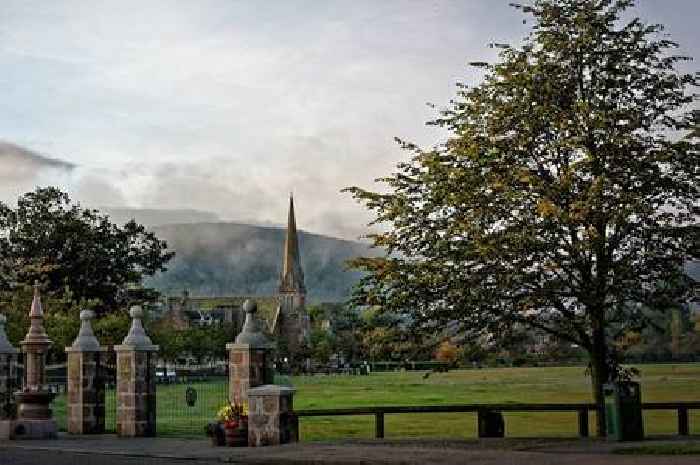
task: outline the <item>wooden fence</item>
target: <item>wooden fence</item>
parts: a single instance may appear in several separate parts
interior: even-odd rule
[[[491,412],[575,412],[578,416],[578,431],[580,437],[589,437],[589,424],[588,417],[590,411],[596,411],[596,405],[591,403],[524,403],[510,404],[470,404],[419,406],[385,406],[331,409],[320,409],[298,410],[294,412],[297,418],[307,417],[336,416],[375,415],[375,437],[381,439],[385,436],[384,416],[388,414],[446,413],[477,413],[477,419]],[[700,409],[700,401],[689,401],[685,402],[660,402],[642,403],[642,410],[676,410],[678,421],[678,434],[684,436],[689,434],[689,410]]]

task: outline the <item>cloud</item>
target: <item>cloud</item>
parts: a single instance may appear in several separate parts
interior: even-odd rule
[[[43,170],[51,169],[69,172],[75,168],[74,164],[55,158],[48,157],[24,147],[5,141],[0,140],[0,181],[5,183],[35,179]]]
[[[77,166],[69,162],[42,154],[9,142],[0,142],[0,198],[11,203],[20,195],[39,186],[54,185],[68,192],[72,199],[86,206],[116,211],[114,207],[161,210],[140,212],[142,222],[156,225],[167,210],[195,209],[199,212],[209,212],[207,221],[221,220],[262,225],[283,225],[286,220],[287,196],[292,191],[296,200],[298,225],[303,230],[356,240],[365,233],[369,215],[346,194],[340,193],[340,189],[350,184],[363,182],[366,174],[353,168],[357,161],[349,147],[351,135],[343,131],[334,131],[323,135],[283,137],[268,148],[281,154],[268,163],[250,163],[247,157],[207,157],[188,162],[156,162],[126,163],[118,169]],[[380,171],[389,169],[393,158],[379,155],[380,148],[370,142],[358,144],[367,164],[374,163]],[[254,158],[263,159],[270,155],[263,151],[252,154]]]
[[[140,208],[165,209],[191,208],[215,213],[224,220],[262,225],[280,225],[286,221],[287,198],[290,191],[294,193],[299,227],[305,230],[354,240],[366,233],[366,224],[370,219],[368,213],[340,190],[347,185],[364,183],[371,165],[378,170],[378,174],[390,169],[394,155],[381,154],[381,150],[372,142],[354,142],[355,146],[361,147],[361,152],[355,155],[349,147],[351,135],[341,131],[310,137],[286,137],[273,143],[267,148],[275,153],[275,157],[267,163],[251,162],[249,158],[261,160],[270,156],[266,151],[254,152],[248,157],[207,157],[188,162],[172,163],[135,164],[124,170],[121,182],[128,186],[129,204]],[[367,170],[356,170],[356,163],[367,164]]]
[[[72,197],[79,201],[86,206],[93,207],[116,206],[118,207],[126,205],[126,199],[119,185],[119,177],[93,169],[85,169],[79,168],[76,172],[67,188]]]
[[[64,184],[76,168],[75,164],[56,158],[49,157],[27,148],[5,141],[0,140],[0,201],[13,202],[20,194],[32,190],[39,185],[51,184],[52,179],[58,185]]]
[[[188,2],[164,0],[84,3],[70,2],[12,2],[3,14],[0,66],[9,71],[2,77],[5,88],[0,124],[14,140],[36,140],[41,151],[68,153],[79,167],[62,184],[74,197],[86,205],[176,209],[189,208],[212,212],[226,220],[276,225],[285,222],[288,192],[294,191],[300,229],[352,239],[364,234],[369,214],[340,189],[353,184],[373,188],[373,179],[387,174],[402,156],[391,139],[398,135],[428,146],[437,140],[435,127],[426,128],[423,122],[437,115],[425,106],[425,101],[448,102],[472,48],[480,50],[477,59],[490,52],[478,26],[500,24],[510,9],[505,4],[496,9],[485,2],[451,2],[440,5],[421,2],[396,3],[359,0],[350,8],[341,2],[309,2],[305,6],[219,0]]]
[[[287,192],[294,191],[298,206],[299,226],[306,230],[353,239],[365,233],[369,214],[339,189],[351,185],[380,189],[372,180],[394,171],[396,162],[406,158],[391,141],[395,135],[428,147],[444,139],[444,133],[423,123],[437,115],[423,104],[427,101],[443,107],[454,95],[456,81],[477,82],[480,76],[465,68],[466,61],[494,61],[497,51],[486,47],[490,41],[517,43],[529,27],[507,1],[383,2],[360,0],[355,2],[311,1],[298,3],[210,0],[195,2],[168,0],[105,2],[4,0],[0,30],[0,66],[3,70],[0,121],[5,139],[30,142],[40,153],[67,154],[76,166],[69,169],[24,155],[21,162],[0,158],[0,199],[7,199],[40,184],[61,185],[85,205],[180,209],[189,208],[211,212],[226,220],[266,224],[284,223]],[[659,1],[641,0],[639,10],[664,23],[690,54],[697,54],[697,0],[676,0],[676,9],[663,8]]]
[[[37,187],[50,185],[59,187],[68,192],[75,199],[91,207],[107,205],[112,206],[121,206],[125,204],[125,198],[118,185],[119,177],[106,170],[82,167],[62,159],[39,153],[31,149],[6,141],[0,141],[0,200],[12,203],[22,194],[33,190]]]

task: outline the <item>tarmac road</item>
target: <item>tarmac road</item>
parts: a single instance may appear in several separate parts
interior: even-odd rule
[[[458,441],[365,441],[320,444],[306,443],[260,448],[214,448],[205,441],[158,438],[119,439],[114,436],[61,439],[52,441],[24,441],[0,442],[0,465],[211,465],[225,463],[267,465],[316,465],[327,464],[350,465],[423,465],[431,464],[464,465],[700,465],[700,456],[635,456],[610,454],[611,450],[619,445],[599,441],[505,440]],[[697,443],[700,438],[688,439]]]

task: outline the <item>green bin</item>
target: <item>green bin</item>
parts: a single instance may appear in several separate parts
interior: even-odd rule
[[[642,410],[641,405],[641,392],[639,383],[628,381],[609,384],[604,385],[605,412],[607,435],[608,440],[615,441],[629,441],[640,440],[644,439]]]

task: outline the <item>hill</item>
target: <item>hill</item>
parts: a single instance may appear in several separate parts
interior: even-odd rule
[[[110,216],[112,222],[119,224],[123,224],[133,219],[138,223],[148,227],[160,226],[170,224],[210,223],[220,221],[219,217],[214,213],[205,211],[190,209],[140,209],[116,207],[99,207],[99,210]]]
[[[285,229],[242,224],[217,222],[210,223],[172,224],[150,227],[161,238],[167,241],[169,248],[176,252],[176,257],[168,264],[168,271],[158,274],[146,283],[167,295],[177,295],[187,288],[192,296],[257,295],[269,295],[275,293],[279,282]],[[346,298],[355,282],[359,279],[360,273],[345,270],[345,262],[352,257],[373,253],[368,245],[309,233],[301,231],[299,239],[308,297],[310,301],[340,301]]]

